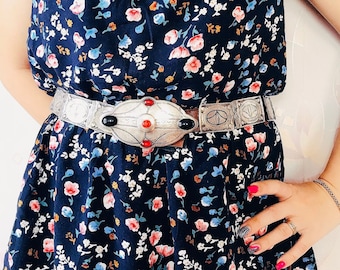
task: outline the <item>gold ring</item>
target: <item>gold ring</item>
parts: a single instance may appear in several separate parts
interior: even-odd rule
[[[297,232],[297,227],[296,226],[293,222],[289,221],[284,222],[287,223],[290,228],[292,231],[292,235],[295,235]]]

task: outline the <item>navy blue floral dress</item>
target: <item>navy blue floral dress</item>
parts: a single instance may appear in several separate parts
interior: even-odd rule
[[[284,178],[281,138],[275,122],[271,121],[226,132],[206,133],[191,133],[185,136],[184,147],[169,146],[146,151],[140,148],[126,145],[110,136],[90,129],[86,130],[61,120],[52,113],[44,123],[35,142],[24,177],[25,182],[18,203],[18,211],[5,260],[5,269],[122,269],[126,270],[145,269],[275,269],[276,260],[295,243],[297,235],[258,256],[247,253],[247,244],[272,228],[275,224],[261,230],[257,235],[244,239],[236,235],[243,221],[277,201],[271,196],[253,198],[245,188],[254,181]],[[52,96],[58,87],[85,98],[106,102],[113,105],[125,100],[149,96],[174,102],[184,109],[197,108],[204,97],[209,102],[224,102],[246,97],[277,94],[284,89],[286,72],[283,2],[278,0],[75,0],[34,0],[28,42],[28,53],[34,79],[40,87]],[[309,252],[290,269],[316,269],[313,251]]]

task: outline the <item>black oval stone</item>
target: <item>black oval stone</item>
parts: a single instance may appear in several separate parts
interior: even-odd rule
[[[178,124],[179,128],[183,129],[184,130],[189,130],[195,127],[195,122],[191,119],[181,119]]]
[[[102,119],[102,123],[106,126],[113,126],[117,124],[117,118],[114,116],[106,116]]]

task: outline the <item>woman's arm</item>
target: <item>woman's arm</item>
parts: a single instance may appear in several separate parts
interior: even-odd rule
[[[339,34],[340,32],[340,1],[338,0],[309,0],[309,1],[324,17],[334,28]]]
[[[27,37],[27,29],[30,24],[31,1],[23,0],[0,0],[0,60],[0,80],[13,97],[31,114],[33,118],[42,123],[50,112],[49,107],[51,99],[46,93],[38,88],[33,79],[28,61],[26,41]]]

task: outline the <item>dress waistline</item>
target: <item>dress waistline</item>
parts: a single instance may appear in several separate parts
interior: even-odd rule
[[[162,147],[172,145],[179,141],[187,134],[193,132],[205,133],[210,132],[227,132],[247,126],[275,120],[275,114],[270,98],[266,96],[258,96],[239,99],[229,102],[206,103],[202,102],[198,108],[187,110],[182,109],[179,105],[165,100],[158,100],[152,97],[146,97],[124,101],[116,105],[111,105],[104,102],[91,100],[69,93],[64,89],[58,87],[51,104],[51,109],[61,120],[86,129],[90,129],[108,134],[129,145],[146,148]]]

